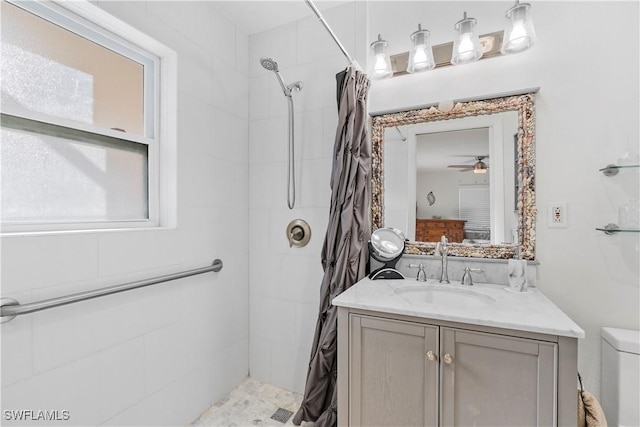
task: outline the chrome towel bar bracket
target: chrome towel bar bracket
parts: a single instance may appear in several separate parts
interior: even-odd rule
[[[126,291],[196,275],[211,272],[220,272],[224,265],[220,259],[215,259],[211,265],[206,267],[160,276],[153,278],[121,284],[55,298],[48,299],[25,304],[21,304],[16,300],[12,298],[0,298],[0,323],[8,322],[17,316],[57,307],[91,299]]]

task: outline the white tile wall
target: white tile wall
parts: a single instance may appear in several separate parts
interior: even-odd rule
[[[297,50],[297,23],[293,22],[249,37],[250,46],[249,65],[249,73],[251,78],[268,73],[261,65],[259,61],[260,58],[272,58],[277,62],[281,71],[287,70],[297,64],[296,54]]]
[[[322,280],[321,252],[329,214],[331,161],[337,122],[335,74],[347,67],[346,60],[326,31],[316,19],[310,17],[251,36],[249,61],[250,77],[250,134],[250,186],[249,223],[251,242],[249,255],[250,275],[250,361],[251,377],[299,392],[303,391],[318,309],[320,284]],[[258,62],[261,57],[270,57],[275,60],[286,83],[301,80],[304,86],[303,91],[294,93],[296,137],[296,207],[292,210],[287,209],[287,101],[273,73],[263,69]],[[350,52],[354,55],[360,54],[356,41],[364,27],[366,16],[355,2],[323,11],[324,16]],[[289,248],[285,233],[288,222],[297,218],[305,219],[312,228],[312,240],[306,248]]]
[[[100,387],[100,374],[101,370],[99,352],[92,356],[80,359],[77,361],[29,378],[6,387],[2,388],[2,402],[3,410],[10,410],[31,409],[69,411],[72,420],[71,425],[94,425],[100,422],[97,414],[101,412],[100,401],[103,391]],[[3,425],[28,425],[28,423],[3,419]],[[63,425],[61,421],[58,425]]]
[[[2,373],[2,387],[21,381],[30,377],[32,373],[33,358],[32,341],[32,319],[29,317],[15,318],[11,323],[3,324],[2,327],[1,351]],[[24,293],[19,295],[14,295],[18,301],[23,300],[23,297],[28,298],[29,293]],[[20,351],[15,351],[15,349],[23,349]]]
[[[109,348],[99,353],[99,388],[101,396],[99,403],[99,419],[107,419],[140,401],[145,395],[145,345],[143,336]]]
[[[97,253],[98,239],[96,235],[70,235],[60,236],[55,239],[46,236],[38,237],[3,239],[2,264],[2,273],[1,271],[3,296],[13,292],[19,292],[31,289],[57,285],[63,283],[94,279],[97,277],[98,259]],[[72,247],[77,248],[77,252],[60,251],[60,247]]]
[[[249,68],[248,64],[249,38],[208,2],[98,1],[97,5],[177,51],[178,59],[177,169],[178,220],[176,229],[2,237],[2,295],[27,302],[194,268],[210,264],[215,257],[224,260],[224,270],[19,317],[2,327],[2,409],[70,410],[71,419],[63,425],[186,425],[241,381],[248,373],[249,298],[247,265],[249,172],[248,161]]]

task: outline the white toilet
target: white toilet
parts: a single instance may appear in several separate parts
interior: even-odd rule
[[[604,327],[601,332],[601,404],[609,426],[640,426],[640,331]]]

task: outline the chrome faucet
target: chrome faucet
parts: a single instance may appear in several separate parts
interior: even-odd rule
[[[416,279],[418,282],[425,282],[427,281],[426,274],[423,264],[408,264],[409,269],[410,268],[417,268],[418,270],[417,276]]]
[[[444,234],[441,238],[440,242],[437,243],[435,252],[436,256],[441,256],[441,274],[440,283],[449,284],[450,282],[448,278],[448,263],[447,256],[448,244],[448,240]]]

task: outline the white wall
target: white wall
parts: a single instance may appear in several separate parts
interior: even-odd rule
[[[210,2],[98,1],[99,6],[178,52],[177,229],[133,231],[85,232],[2,238],[2,296],[27,302],[207,265],[217,257],[224,261],[224,270],[21,317],[2,325],[2,409],[68,410],[72,419],[64,425],[185,425],[240,382],[248,373],[248,125],[248,36],[227,21]]]
[[[376,111],[435,103],[442,100],[481,96],[539,86],[540,90],[536,100],[536,201],[538,208],[536,252],[540,262],[538,287],[586,331],[587,337],[579,343],[579,368],[588,389],[599,394],[600,328],[604,326],[639,329],[639,239],[637,234],[606,236],[593,228],[617,221],[617,208],[633,197],[638,199],[638,171],[611,179],[602,176],[598,169],[615,162],[629,147],[638,150],[639,125],[638,2],[597,2],[532,2],[532,8],[538,39],[537,45],[524,53],[485,60],[464,66],[442,68],[423,74],[411,75],[375,82],[370,93],[370,111]],[[433,34],[433,45],[453,40],[453,24],[461,18],[463,11],[478,19],[479,34],[501,30],[505,10],[511,5],[505,2],[370,2],[368,41],[374,40],[378,32],[389,41],[391,54],[409,50],[408,36],[420,23]],[[568,228],[547,228],[546,212],[548,202],[568,202]]]
[[[250,179],[249,228],[251,241],[249,258],[250,278],[250,371],[252,377],[299,392],[303,392],[319,303],[319,290],[322,279],[321,252],[329,214],[331,161],[337,118],[335,74],[347,67],[347,61],[316,17],[309,17],[250,36]],[[275,60],[286,83],[301,80],[304,85],[303,91],[294,93],[296,137],[296,207],[292,210],[287,209],[287,101],[274,75],[260,66],[260,57],[270,57]],[[365,3],[349,3],[323,12],[324,16],[352,56],[365,57]],[[305,220],[311,225],[312,237],[309,245],[303,248],[289,248],[285,233],[288,222],[297,217]]]
[[[410,190],[407,183],[416,178],[413,177],[409,178],[409,175],[414,173],[406,167],[409,152],[409,137],[405,137],[408,141],[403,141],[395,128],[385,128],[383,150],[385,182],[384,183],[385,192],[384,205],[384,226],[393,227],[401,230],[408,239],[415,240],[415,222],[410,226],[408,207],[409,194]],[[407,134],[406,127],[402,127],[403,136]],[[424,196],[426,199],[426,192]]]
[[[456,170],[454,171],[443,171],[419,172],[416,178],[417,196],[418,211],[417,218],[428,219],[434,216],[440,216],[444,219],[455,219],[459,218],[459,185],[489,184],[488,174],[461,173]],[[436,200],[434,204],[430,206],[425,196],[431,191],[435,194]]]

